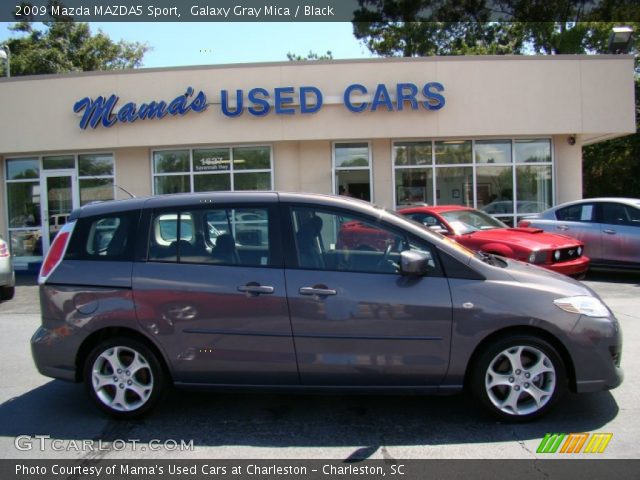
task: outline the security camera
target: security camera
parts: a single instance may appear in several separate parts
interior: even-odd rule
[[[569,135],[567,139],[567,143],[572,146],[575,145],[576,141],[576,139],[575,135]]]

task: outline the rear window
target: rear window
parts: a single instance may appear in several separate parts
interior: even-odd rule
[[[97,260],[120,261],[132,261],[134,257],[136,233],[139,215],[139,211],[132,211],[82,218],[78,220],[73,232],[73,236],[69,245],[65,258],[72,260]]]

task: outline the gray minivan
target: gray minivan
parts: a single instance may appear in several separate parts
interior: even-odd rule
[[[150,410],[170,383],[182,388],[245,389],[279,388],[294,391],[456,393],[467,387],[486,408],[505,420],[528,420],[539,416],[552,407],[567,389],[582,393],[614,388],[621,383],[621,333],[617,319],[592,290],[577,281],[525,263],[471,251],[417,223],[364,202],[350,198],[297,193],[252,192],[171,195],[91,204],[73,212],[50,248],[39,276],[42,324],[31,339],[34,360],[42,375],[84,383],[97,406],[117,417],[132,417]]]

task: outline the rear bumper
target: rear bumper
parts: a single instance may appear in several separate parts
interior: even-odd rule
[[[555,272],[566,275],[571,276],[578,276],[584,274],[589,270],[590,260],[587,256],[583,256],[577,259],[565,262],[561,262],[553,264],[544,264],[539,266],[541,266]]]
[[[74,351],[75,345],[68,346],[65,337],[60,335],[56,332],[52,332],[40,326],[31,339],[31,345],[32,357],[39,372],[45,376],[68,381],[76,381],[76,371]]]

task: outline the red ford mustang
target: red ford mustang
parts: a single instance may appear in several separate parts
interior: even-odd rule
[[[505,224],[483,212],[470,208],[459,206],[418,206],[400,209],[399,213],[416,221],[431,229],[448,236],[471,249],[499,255],[531,263],[569,276],[583,276],[589,268],[590,259],[582,254],[585,246],[576,239],[562,235],[548,233],[536,228],[510,228]]]

